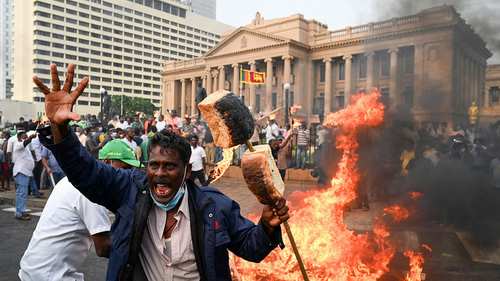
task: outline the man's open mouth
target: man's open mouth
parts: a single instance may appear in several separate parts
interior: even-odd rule
[[[156,184],[154,187],[154,191],[157,196],[160,197],[169,197],[171,194],[172,190],[168,185],[162,184]]]

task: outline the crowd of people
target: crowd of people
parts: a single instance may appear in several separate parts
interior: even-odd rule
[[[494,186],[500,188],[500,146],[496,144],[500,139],[500,123],[486,127],[458,126],[452,127],[451,123],[443,122],[439,123],[393,122],[387,121],[383,127],[362,133],[360,140],[362,142],[360,167],[365,175],[365,179],[360,189],[360,207],[368,210],[368,200],[376,200],[391,189],[387,183],[391,179],[401,186],[401,179],[409,176],[413,170],[424,162],[436,167],[441,159],[449,159],[460,160],[473,170],[487,175]],[[185,137],[191,145],[193,171],[190,175],[203,186],[209,184],[208,172],[223,158],[223,150],[214,144],[213,137],[206,123],[200,118],[186,116],[182,118],[173,111],[163,115],[158,113],[149,117],[139,113],[133,117],[124,117],[116,116],[103,124],[96,116],[86,115],[78,122],[70,123],[82,145],[97,159],[100,150],[111,140],[118,139],[124,142],[133,150],[136,157],[144,166],[148,160],[148,145],[152,136],[157,132],[164,130]],[[326,184],[334,174],[339,153],[335,148],[336,130],[313,124],[308,128],[305,123],[298,121],[293,124],[279,125],[272,114],[266,118],[264,122],[257,122],[255,132],[250,141],[254,145],[269,144],[281,174],[284,180],[288,168],[310,169],[312,176],[318,177],[318,184]],[[39,189],[48,189],[64,177],[64,173],[49,150],[40,145],[36,131],[37,127],[43,126],[43,122],[27,121],[20,118],[19,122],[4,130],[0,138],[0,152],[1,184],[0,191],[9,189],[9,182],[12,177],[17,184],[30,188],[22,188],[28,192],[21,197],[26,199],[28,193],[37,198],[44,195]],[[245,144],[234,149],[232,164],[239,165],[241,157],[246,149]],[[15,158],[21,159],[15,165]],[[383,165],[374,165],[375,161]]]
[[[289,219],[288,208],[285,198],[279,198],[271,205],[263,206],[259,222],[255,223],[241,215],[239,204],[213,187],[196,185],[194,177],[203,183],[204,179],[198,169],[204,165],[205,150],[198,146],[198,128],[187,118],[182,121],[173,113],[167,117],[149,118],[144,122],[115,118],[108,123],[86,128],[78,116],[72,112],[72,106],[88,84],[88,78],[83,78],[72,92],[75,65],[69,64],[64,87],[60,83],[56,66],[51,64],[52,86],[50,90],[37,76],[32,79],[45,96],[45,110],[50,124],[40,124],[35,134],[19,132],[15,146],[26,155],[14,157],[14,164],[30,160],[33,165],[25,167],[34,169],[34,159],[29,148],[36,139],[54,155],[65,176],[54,188],[20,263],[19,278],[23,280],[83,280],[83,274],[78,271],[93,242],[98,255],[108,257],[106,280],[114,281],[119,280],[231,280],[228,251],[246,260],[260,262],[277,246],[283,247],[280,225]],[[112,225],[99,214],[103,208],[115,215]],[[23,188],[16,173],[16,189]],[[92,147],[86,146],[89,141],[94,142]],[[32,173],[27,169],[20,172]]]
[[[153,116],[148,117],[140,113],[132,117],[124,117],[116,116],[106,122],[102,122],[94,115],[81,116],[81,121],[69,123],[78,137],[80,142],[90,154],[97,158],[99,151],[110,141],[114,139],[120,139],[132,148],[136,156],[144,165],[148,160],[147,148],[151,137],[157,132],[164,130],[186,137],[192,145],[194,154],[193,158],[195,169],[193,175],[203,185],[208,184],[208,171],[223,158],[223,150],[214,144],[212,135],[206,123],[198,118],[186,116],[182,119],[174,111],[164,115],[157,113]],[[12,124],[0,134],[1,191],[10,189],[9,183],[12,179],[17,183],[30,186],[29,193],[36,197],[44,196],[38,189],[48,189],[65,176],[53,155],[39,143],[36,129],[44,126],[45,122],[32,120],[26,121],[21,117],[18,123]],[[288,168],[306,169],[315,167],[315,152],[324,143],[327,130],[317,126],[311,126],[314,131],[307,128],[305,124],[299,122],[293,125],[280,126],[272,116],[265,124],[257,124],[254,135],[250,141],[254,144],[269,144],[283,176]],[[242,153],[246,150],[246,145],[236,148],[231,164],[239,165]],[[26,161],[20,161],[15,165],[15,160],[21,152],[26,156],[32,155],[32,161],[28,156]],[[23,143],[26,149],[14,149],[15,143]],[[18,172],[22,168],[24,172]]]
[[[360,158],[358,164],[359,171],[362,175],[356,202],[351,207],[369,210],[369,202],[388,199],[413,190],[425,189],[439,181],[439,173],[445,169],[463,169],[463,177],[473,177],[483,179],[490,188],[500,188],[500,122],[495,123],[488,126],[470,125],[452,125],[452,122],[416,122],[409,119],[394,119],[389,116],[382,127],[361,131],[358,139],[360,143],[359,150]],[[315,171],[319,177],[318,181],[321,185],[326,184],[334,176],[340,155],[340,151],[335,148],[336,129],[328,129],[326,140],[318,149]],[[448,177],[457,176],[443,174]],[[423,178],[428,179],[424,184]],[[434,178],[430,177],[437,174]]]
[[[84,78],[70,95],[75,66],[69,65],[67,79],[62,89],[56,66],[52,65],[52,90],[35,77],[34,82],[45,96],[47,121],[20,121],[12,127],[5,129],[1,137],[2,189],[9,189],[9,179],[14,178],[16,189],[16,218],[23,220],[31,219],[25,208],[28,191],[35,197],[45,196],[38,187],[52,186],[53,190],[20,264],[19,276],[21,280],[83,280],[83,275],[77,271],[93,242],[98,256],[109,257],[106,280],[231,280],[228,251],[249,261],[260,262],[277,246],[284,247],[279,226],[289,218],[286,200],[280,197],[272,206],[263,206],[260,220],[256,224],[241,215],[238,203],[208,185],[207,170],[222,159],[222,149],[216,146],[210,130],[202,118],[180,117],[174,111],[149,117],[142,114],[124,118],[117,116],[106,122],[101,122],[94,116],[77,117],[71,110],[78,96],[85,88],[88,81]],[[434,174],[449,162],[458,163],[468,171],[490,179],[489,188],[500,188],[500,123],[484,129],[477,126],[451,128],[450,123],[419,123],[388,116],[383,126],[359,131],[359,171],[362,175],[356,202],[350,207],[368,209],[370,201],[409,191],[419,191],[419,178]],[[336,149],[337,130],[295,120],[290,124],[279,124],[273,116],[258,118],[251,144],[269,144],[281,175],[284,179],[288,168],[310,169],[320,185],[327,184],[334,174],[341,153]],[[245,146],[234,148],[232,163],[238,165]],[[116,215],[113,223],[108,219],[108,210]]]

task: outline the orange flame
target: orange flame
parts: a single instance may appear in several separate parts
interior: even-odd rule
[[[331,186],[322,190],[312,190],[304,192],[295,192],[289,197],[291,214],[290,225],[306,268],[310,280],[325,281],[376,281],[389,271],[389,264],[395,253],[395,248],[389,241],[390,232],[380,219],[375,220],[373,229],[370,233],[357,234],[348,229],[344,221],[344,210],[347,204],[356,199],[356,189],[360,180],[360,174],[357,168],[358,154],[358,131],[363,128],[378,126],[382,124],[384,116],[384,107],[380,101],[380,95],[378,91],[374,91],[369,94],[357,94],[352,97],[350,105],[345,109],[328,115],[324,123],[326,127],[339,127],[339,133],[336,140],[336,146],[342,153],[336,174],[331,181]],[[282,250],[275,250],[269,254],[263,262],[256,264],[231,256],[233,279],[241,281],[259,281],[263,280],[284,281],[292,281],[303,280],[299,267],[290,246]],[[285,244],[289,245],[288,241],[284,240]]]
[[[424,258],[422,253],[409,250],[408,250],[404,252],[404,255],[409,258],[410,269],[408,273],[407,273],[405,277],[405,281],[419,281],[423,280],[422,277]]]
[[[398,205],[392,205],[394,206],[385,207],[384,209],[384,213],[391,215],[395,222],[400,222],[407,219],[408,218],[410,213],[409,213],[408,209]]]
[[[416,200],[420,199],[423,195],[423,193],[419,192],[410,192],[408,193],[411,199]]]

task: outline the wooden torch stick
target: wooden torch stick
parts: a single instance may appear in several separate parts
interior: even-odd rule
[[[304,263],[299,252],[292,232],[288,223],[288,221],[286,221],[282,224],[284,224],[285,230],[292,246],[293,251],[296,258],[298,262],[304,281],[309,281],[309,280],[305,267]],[[247,148],[248,146],[249,151],[254,152],[255,150],[253,146],[249,140],[246,141]]]

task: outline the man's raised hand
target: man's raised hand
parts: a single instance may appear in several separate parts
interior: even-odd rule
[[[69,64],[64,85],[61,90],[61,84],[59,79],[56,65],[52,64],[50,67],[52,84],[52,89],[50,89],[36,76],[33,77],[33,81],[45,96],[45,112],[47,117],[51,123],[58,126],[67,124],[71,120],[77,121],[80,119],[79,115],[73,112],[72,111],[73,106],[80,95],[86,87],[89,81],[88,77],[83,78],[79,83],[77,87],[72,91],[71,90],[73,83],[75,64]]]

